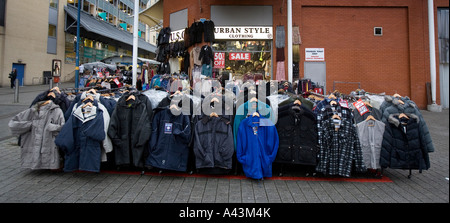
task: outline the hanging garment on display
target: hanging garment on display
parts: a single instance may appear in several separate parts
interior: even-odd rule
[[[204,29],[204,25],[203,23],[198,21],[199,22],[196,22],[192,23],[189,29],[189,35],[190,45],[193,45],[198,43],[202,43],[204,41],[202,40],[204,33],[203,35]]]
[[[276,60],[277,62],[282,61],[284,62],[285,60],[285,48],[276,48]]]
[[[353,166],[356,172],[363,172],[367,170],[363,161],[362,152],[355,125],[353,123],[353,113],[348,109],[341,107],[337,102],[334,104],[325,106],[317,115],[319,153],[317,157],[318,163],[315,170],[326,175],[337,175],[345,177],[350,177]]]
[[[299,64],[298,62],[294,62],[293,65],[293,77],[294,79],[298,79],[299,77],[300,69]]]
[[[247,178],[260,179],[264,177],[272,177],[272,164],[277,154],[279,143],[278,133],[273,123],[268,119],[255,115],[247,118],[242,121],[239,126],[239,133],[237,137],[236,152],[237,159],[242,165],[243,170]]]
[[[276,80],[281,81],[286,80],[285,77],[285,70],[284,61],[278,61],[277,63]]]
[[[279,108],[278,119],[276,126],[279,138],[279,147],[275,162],[282,163],[308,165],[316,166],[317,162],[318,145],[317,142],[317,124],[316,117],[310,110],[303,106],[295,103],[289,104]]]
[[[276,27],[276,48],[284,48],[285,46],[285,31],[284,26],[280,26],[280,25]]]
[[[204,64],[209,65],[214,63],[214,56],[212,52],[212,48],[210,46],[206,45],[205,45],[201,47],[200,53],[198,57],[199,61],[200,59],[201,61],[202,66]]]
[[[146,151],[151,132],[151,118],[153,114],[150,100],[144,95],[137,92],[129,93],[126,93],[120,98],[112,115],[108,131],[108,135],[111,139],[114,146],[115,161],[115,165],[130,165],[136,167],[144,167],[144,151]]]
[[[190,58],[192,61],[191,67],[193,67],[195,65],[200,66],[202,65],[202,61],[200,57],[200,53],[202,49],[201,47],[193,47],[193,48],[190,53]]]
[[[215,25],[213,21],[209,20],[206,20],[202,23],[204,23],[204,41],[207,42],[213,42],[215,41],[215,37],[214,33]]]
[[[400,114],[393,114],[389,115],[383,138],[381,153],[380,164],[382,168],[403,169],[409,169],[426,170],[430,168],[429,151],[427,150],[425,138],[423,138],[422,128],[420,126],[421,119],[416,114],[407,114],[404,113]]]
[[[419,109],[415,103],[408,97],[394,97],[386,95],[385,100],[380,107],[380,111],[382,112],[382,121],[387,125],[389,118],[391,114],[398,114],[402,113],[413,114],[419,118],[419,122],[420,132],[422,135],[426,148],[428,152],[434,152],[434,147],[430,133],[426,123]]]
[[[174,115],[168,106],[160,111],[157,111],[153,119],[151,130],[151,139],[149,143],[149,154],[146,160],[145,165],[150,167],[154,167],[162,169],[178,171],[186,171],[187,167],[189,151],[188,145],[191,139],[191,123],[188,115]],[[177,106],[172,109],[179,109]]]
[[[99,172],[102,160],[102,145],[106,136],[104,128],[103,111],[98,107],[98,103],[94,100],[93,102],[86,102],[78,103],[74,109],[74,111],[66,123],[61,130],[60,134],[56,137],[55,142],[65,154],[64,171],[66,172],[70,172],[78,170],[94,172]]]
[[[292,44],[295,45],[301,45],[302,43],[301,37],[299,29],[299,26],[293,26],[292,29],[292,33],[293,37],[292,42],[293,40]]]
[[[197,169],[209,168],[208,169],[214,168],[220,170],[224,170],[225,173],[232,168],[232,157],[234,153],[234,146],[231,120],[227,119],[222,116],[207,115],[203,115],[201,119],[195,124],[194,133],[194,145],[193,149],[195,156],[195,164]]]
[[[58,87],[56,87],[49,90],[45,91],[41,93],[37,96],[35,98],[31,104],[30,107],[34,105],[38,102],[49,100],[52,100],[55,104],[59,106],[63,113],[67,111],[70,106],[70,102],[68,98],[66,93],[60,91]]]
[[[179,63],[178,58],[171,58],[169,59],[170,73],[180,73],[181,68]]]
[[[204,64],[203,63],[202,68],[201,74],[207,77],[211,77],[212,75],[212,67],[213,69],[212,65]]]
[[[363,114],[361,114],[358,110],[357,108],[353,109],[353,114],[355,119],[355,123],[357,124],[367,119],[369,115],[373,116],[374,118],[375,119],[381,121],[382,119],[382,115],[379,109],[376,108],[372,106],[366,105],[364,106],[366,107],[368,112]]]
[[[165,27],[160,30],[157,41],[157,45],[158,47],[165,44],[169,44],[171,34],[171,30],[170,27]]]
[[[300,61],[300,46],[298,45],[294,45],[292,46],[293,54],[293,62],[295,63],[299,63]]]
[[[358,135],[362,151],[363,159],[364,163],[367,168],[374,169],[380,169],[380,163],[379,165],[381,149],[385,128],[385,124],[378,120],[368,119],[358,123],[357,126]]]
[[[35,103],[33,106],[17,114],[9,121],[8,126],[13,136],[20,136],[21,140],[20,151],[20,159],[21,167],[32,169],[58,169],[61,167],[60,154],[59,150],[55,142],[55,138],[59,133],[65,122],[63,113],[59,106],[50,100]]]

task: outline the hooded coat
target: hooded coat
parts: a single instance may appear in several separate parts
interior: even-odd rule
[[[279,108],[278,121],[276,125],[279,137],[279,146],[277,156],[274,162],[281,163],[299,164],[306,165],[311,165],[315,166],[317,162],[318,145],[317,136],[317,123],[315,115],[308,109],[303,106],[297,106],[292,103]]]
[[[181,114],[177,115],[172,114],[171,110],[167,107],[159,110],[154,116],[151,129],[151,139],[149,143],[149,154],[144,165],[163,169],[181,171],[186,171],[187,169],[189,150],[188,146],[191,139],[191,125],[189,116]]]
[[[54,141],[56,137],[65,123],[63,112],[58,105],[51,101],[46,105],[42,105],[45,101],[41,101],[34,104],[32,107],[21,112],[15,116],[9,121],[8,125],[11,131],[12,135],[21,136],[21,165],[23,168],[38,169],[60,169],[60,152]]]
[[[60,134],[56,137],[55,142],[65,154],[64,172],[69,172],[79,170],[94,172],[99,172],[100,170],[102,153],[102,145],[106,135],[104,128],[103,111],[98,107],[98,103],[94,101],[93,106],[84,108],[83,109],[84,103],[80,103],[74,110],[74,111],[61,130]]]
[[[389,115],[384,134],[381,151],[380,164],[382,168],[403,169],[410,169],[427,170],[430,166],[428,151],[426,147],[424,135],[422,134],[420,126],[420,118],[414,114],[406,114],[410,119],[400,118],[398,113]]]
[[[239,133],[237,137],[236,155],[238,160],[242,165],[243,171],[247,177],[255,179],[261,179],[264,177],[272,177],[272,164],[277,154],[279,143],[279,137],[275,126],[269,119],[256,116],[250,116],[242,121],[239,127]]]
[[[145,95],[141,94],[135,94],[135,100],[127,100],[130,94],[124,94],[119,100],[113,112],[109,126],[108,135],[111,139],[113,144],[115,159],[115,165],[131,165],[135,167],[143,167],[146,155],[147,146],[151,133],[151,122],[152,112],[151,103]]]

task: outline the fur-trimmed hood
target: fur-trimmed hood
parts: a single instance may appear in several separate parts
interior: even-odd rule
[[[396,126],[397,128],[400,124],[400,120],[398,119],[399,113],[395,113],[397,114],[393,114],[389,115],[388,122]],[[420,120],[418,116],[414,114],[410,113],[407,113],[409,114],[405,114],[411,119],[412,119],[418,123],[420,122]]]

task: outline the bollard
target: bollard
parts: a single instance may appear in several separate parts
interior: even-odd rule
[[[15,79],[15,84],[14,99],[14,103],[19,103],[19,79]]]
[[[51,77],[49,80],[49,89],[52,89],[53,87],[53,80]]]

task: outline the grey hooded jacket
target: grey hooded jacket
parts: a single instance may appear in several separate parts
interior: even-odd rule
[[[11,119],[8,124],[12,134],[16,136],[21,136],[21,165],[23,168],[38,169],[60,169],[60,154],[59,150],[55,144],[55,139],[65,122],[64,115],[60,107],[51,101],[45,105],[41,105],[46,101],[42,101],[37,103],[30,108],[21,112]]]

